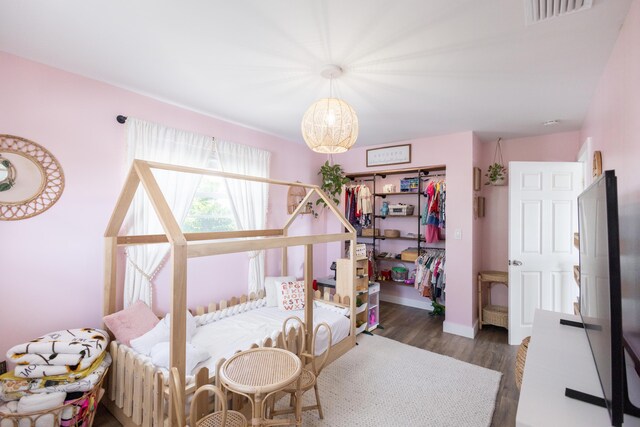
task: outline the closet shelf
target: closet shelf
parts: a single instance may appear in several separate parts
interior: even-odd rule
[[[390,237],[380,236],[376,236],[375,239],[382,240],[403,240],[416,241],[421,240],[419,241],[424,242],[426,241],[422,238],[414,237]]]
[[[390,192],[388,193],[375,193],[374,196],[381,197],[391,196],[404,195],[420,195],[423,193],[415,192]]]
[[[414,214],[412,215],[390,215],[384,216],[378,215],[374,215],[374,218],[386,219],[391,218],[416,218],[416,217],[420,218],[422,216],[418,214]]]
[[[398,262],[414,264],[414,261],[404,261],[399,258],[392,257],[394,258],[386,257],[375,257],[376,262],[377,261],[381,261]]]
[[[407,284],[403,282],[399,282],[390,280],[388,281],[382,280],[378,283],[389,285],[397,285],[410,287],[414,287],[414,285],[412,284]]]
[[[365,238],[365,239],[384,240],[401,240],[412,241],[417,242],[419,239],[421,243],[425,243],[426,241],[422,238],[418,239],[418,237],[394,237],[374,236],[357,236],[358,239]]]

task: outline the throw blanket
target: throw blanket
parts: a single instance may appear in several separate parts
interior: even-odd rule
[[[59,377],[49,377],[28,379],[17,377],[9,372],[0,376],[0,399],[7,401],[16,400],[28,394],[48,393],[62,391],[67,393],[76,392],[86,392],[92,390],[95,386],[103,377],[112,361],[110,354],[108,352],[103,354],[103,357],[96,360],[92,369],[88,369],[85,375],[81,378]]]
[[[26,378],[34,378],[48,376],[64,375],[84,370],[90,367],[96,359],[102,355],[106,349],[109,341],[108,334],[103,330],[89,328],[58,331],[48,334],[26,343],[16,345],[7,352],[7,357],[18,365],[15,371],[15,375]]]

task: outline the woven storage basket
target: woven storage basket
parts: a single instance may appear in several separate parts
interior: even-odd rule
[[[384,236],[386,237],[393,238],[400,237],[400,231],[395,229],[388,229],[384,230]]]
[[[483,308],[483,324],[490,324],[502,327],[508,328],[508,311],[507,307],[493,305],[489,305]]]
[[[362,231],[361,235],[364,237],[373,237],[374,235],[374,229],[372,228],[363,228]],[[380,231],[379,229],[375,229],[375,236],[379,236],[380,235]]]
[[[98,404],[101,399],[104,392],[102,388],[102,382],[106,374],[106,370],[104,376],[93,389],[85,393],[81,397],[64,403],[63,405],[45,410],[26,413],[21,413],[9,414],[0,412],[0,420],[2,420],[2,427],[6,424],[10,426],[31,427],[43,426],[52,427],[61,427],[61,418],[63,414],[71,419],[64,424],[73,427],[91,427],[96,413]]]
[[[526,361],[526,357],[531,337],[527,337],[523,339],[523,340],[518,350],[516,358],[515,371],[515,376],[517,388],[520,390],[523,377],[525,361]]]

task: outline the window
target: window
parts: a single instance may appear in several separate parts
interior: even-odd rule
[[[203,176],[195,195],[192,204],[183,224],[183,232],[206,232],[229,231],[237,230],[237,227],[231,204],[223,178],[212,176]]]

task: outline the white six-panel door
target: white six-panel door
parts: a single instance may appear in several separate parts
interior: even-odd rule
[[[573,304],[578,295],[578,288],[573,278],[573,266],[578,263],[578,251],[573,244],[573,233],[577,231],[577,197],[583,189],[582,164],[571,162],[509,162],[509,343],[513,345],[520,343],[523,338],[531,334],[534,313],[537,308],[560,312],[573,313]]]

